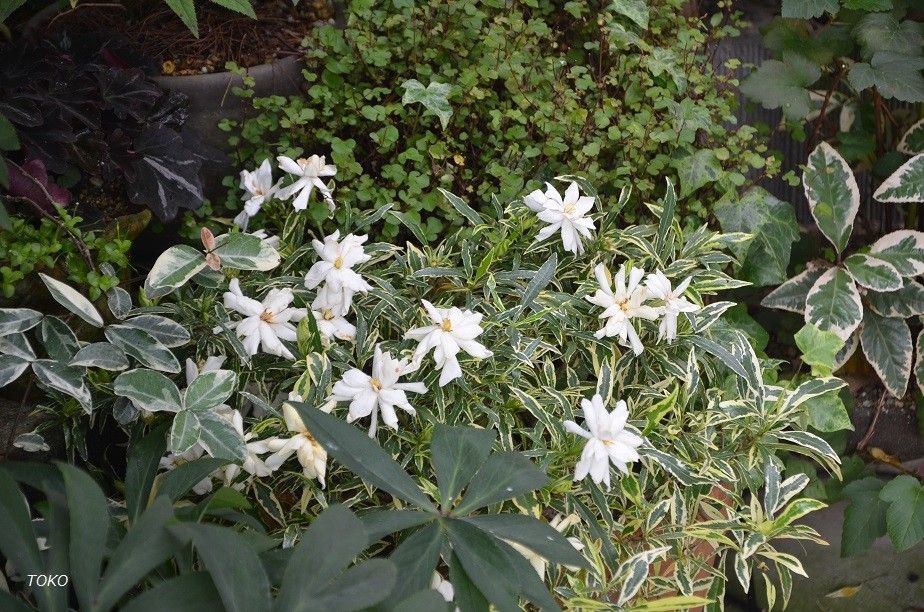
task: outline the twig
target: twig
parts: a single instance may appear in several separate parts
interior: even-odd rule
[[[811,136],[806,142],[805,152],[809,152],[814,144],[823,123],[826,117],[827,108],[834,92],[837,88],[844,74],[845,66],[842,64],[830,87],[827,91],[821,107],[819,116],[815,122]]]
[[[881,395],[876,407],[875,413],[868,429],[866,433],[857,446],[857,451],[860,451],[864,449],[871,438],[873,434],[879,417],[884,406],[887,395],[887,391],[884,390]]]

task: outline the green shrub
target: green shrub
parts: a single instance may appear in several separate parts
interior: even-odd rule
[[[420,225],[428,241],[461,226],[463,218],[443,200],[437,187],[489,204],[493,193],[503,202],[573,168],[608,196],[631,184],[637,203],[650,200],[665,176],[676,180],[684,201],[683,215],[707,218],[708,204],[737,192],[749,170],[776,171],[752,127],[732,127],[735,79],[711,66],[708,45],[737,33],[737,18],[729,13],[716,15],[709,23],[683,16],[683,0],[658,0],[648,4],[615,1],[604,11],[576,2],[453,2],[442,0],[430,3],[353,1],[345,30],[322,26],[307,37],[306,96],[254,98],[257,115],[241,123],[224,122],[243,167],[251,168],[279,153],[292,156],[325,155],[338,169],[341,196],[362,211],[390,202]],[[397,219],[389,217],[380,235],[390,239],[399,232]],[[235,176],[225,182],[236,189],[227,202],[232,210],[240,208]],[[645,210],[634,205],[625,210],[629,220],[637,220]],[[320,205],[314,210],[317,221],[327,216]]]

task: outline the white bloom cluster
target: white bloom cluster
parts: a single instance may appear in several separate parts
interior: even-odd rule
[[[237,323],[236,330],[248,354],[254,355],[262,348],[263,352],[293,360],[294,356],[281,341],[295,341],[297,336],[296,328],[293,324],[306,316],[306,309],[289,307],[295,296],[290,289],[272,289],[261,302],[244,295],[240,288],[239,279],[231,279],[228,290],[224,295],[224,306],[241,314],[244,318]]]
[[[574,480],[583,480],[588,474],[596,484],[602,483],[610,490],[610,462],[622,473],[628,473],[628,463],[639,460],[639,455],[636,450],[644,441],[641,437],[625,429],[628,418],[628,410],[626,402],[622,400],[618,401],[613,411],[608,412],[600,395],[596,393],[591,400],[581,400],[585,428],[572,421],[564,421],[564,428],[569,432],[585,438],[586,442],[579,461],[576,466]]]
[[[313,240],[312,244],[320,259],[308,271],[305,277],[305,286],[309,289],[314,289],[323,283],[312,303],[311,308],[321,334],[328,338],[335,338],[343,340],[352,340],[355,335],[355,327],[345,319],[352,305],[354,294],[367,292],[372,288],[352,267],[370,260],[371,256],[365,253],[363,245],[367,240],[368,236],[349,234],[340,239],[340,233],[338,229],[322,241]]]
[[[293,159],[285,156],[276,157],[281,170],[295,178],[289,186],[281,187],[282,179],[274,183],[270,161],[266,158],[255,171],[244,170],[240,171],[240,187],[244,192],[244,208],[234,221],[240,227],[246,229],[250,219],[260,211],[263,205],[274,197],[287,200],[294,197],[293,208],[298,211],[306,209],[311,195],[316,187],[331,211],[335,209],[332,190],[321,178],[336,176],[336,166],[327,163],[324,156],[313,155],[308,158]]]
[[[564,249],[578,255],[584,252],[583,238],[592,238],[591,230],[595,229],[593,220],[587,216],[593,206],[595,198],[588,196],[581,196],[577,183],[572,182],[566,190],[564,198],[551,184],[546,183],[547,188],[544,193],[540,190],[533,191],[524,198],[524,202],[529,209],[537,213],[537,217],[548,225],[541,230],[537,236],[537,241],[544,241],[556,232],[560,231]]]
[[[621,266],[611,286],[610,273],[602,262],[596,266],[594,271],[599,287],[595,294],[586,298],[590,302],[604,309],[598,318],[605,319],[604,326],[595,333],[595,337],[618,337],[622,344],[630,346],[636,356],[645,350],[632,319],[656,320],[661,317],[659,337],[670,342],[677,337],[677,318],[681,312],[688,313],[697,311],[699,307],[682,296],[690,284],[691,278],[685,279],[676,289],[672,289],[670,280],[660,271],[648,275],[643,285],[644,269],[634,267],[630,269],[627,282],[625,265]],[[660,300],[663,304],[655,306],[645,303],[652,299]]]
[[[438,382],[441,387],[462,376],[462,370],[456,356],[461,350],[478,359],[489,358],[494,354],[475,339],[484,332],[480,324],[484,315],[468,310],[462,310],[456,307],[446,308],[438,308],[426,300],[422,300],[423,305],[431,320],[431,325],[412,329],[405,333],[404,338],[417,340],[419,343],[414,353],[414,362],[419,363],[426,354],[433,350],[435,363],[442,371]]]

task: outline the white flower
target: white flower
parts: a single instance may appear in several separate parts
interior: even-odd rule
[[[266,441],[268,449],[274,453],[265,460],[266,467],[272,470],[277,469],[294,453],[303,468],[303,474],[308,478],[317,478],[323,489],[325,481],[327,453],[310,433],[294,407],[285,402],[282,408],[284,420],[290,432],[296,433],[290,439],[273,438]]]
[[[594,334],[597,338],[618,336],[623,344],[629,343],[635,355],[640,355],[645,349],[630,319],[639,318],[654,320],[660,315],[658,309],[642,304],[648,297],[646,288],[640,282],[644,276],[644,270],[634,267],[630,270],[628,284],[626,284],[625,266],[621,266],[615,278],[615,289],[611,288],[607,270],[602,263],[595,267],[595,275],[600,287],[594,295],[586,298],[590,302],[605,309],[598,317],[606,319],[604,326]]]
[[[243,429],[243,417],[239,411],[233,410],[228,419],[238,434],[242,436],[245,442],[245,459],[242,465],[230,464],[221,470],[225,483],[230,483],[243,471],[252,476],[260,477],[269,476],[273,472],[258,455],[270,453],[270,443],[273,439],[251,441],[255,436],[254,432],[249,432],[245,435]]]
[[[564,249],[576,254],[581,254],[584,250],[582,236],[588,239],[592,237],[591,230],[595,228],[593,220],[586,216],[593,206],[595,198],[588,196],[580,196],[578,184],[573,181],[567,189],[563,198],[549,182],[545,194],[540,190],[533,191],[524,198],[524,202],[532,211],[536,212],[539,219],[548,224],[537,234],[537,241],[543,241],[560,230]]]
[[[356,330],[355,326],[345,319],[344,315],[349,308],[349,304],[343,304],[344,292],[336,293],[331,290],[329,284],[325,284],[318,292],[316,297],[311,306],[313,315],[317,323],[318,329],[322,336],[328,339],[333,338],[351,341],[355,336]]]
[[[348,234],[341,241],[339,229],[325,238],[323,243],[315,239],[312,244],[320,258],[309,270],[305,277],[305,286],[309,289],[316,288],[323,280],[332,292],[330,300],[337,294],[342,293],[341,300],[348,310],[354,292],[367,292],[372,288],[352,267],[371,259],[370,255],[365,254],[362,244],[367,241],[367,236]],[[341,314],[347,314],[345,309]]]
[[[445,579],[438,572],[434,571],[431,581],[430,588],[437,591],[447,603],[452,602],[454,595],[454,588],[450,581]]]
[[[203,373],[220,370],[226,358],[225,356],[208,356],[201,366],[188,357],[185,362],[185,376],[187,386],[201,374]]]
[[[273,184],[271,163],[267,159],[254,171],[241,170],[240,175],[240,188],[246,192],[244,210],[249,217],[256,216],[263,204],[278,190],[278,184]]]
[[[571,433],[584,437],[587,441],[575,469],[574,481],[581,480],[589,474],[594,483],[603,483],[610,490],[610,462],[623,473],[628,473],[628,463],[639,460],[639,455],[636,450],[644,441],[640,436],[625,430],[628,413],[626,402],[622,400],[618,401],[612,412],[607,412],[600,395],[596,393],[591,400],[583,399],[581,403],[586,429],[569,420],[564,422],[565,429]]]
[[[527,559],[539,575],[544,581],[548,560],[531,549],[517,542],[509,540],[504,541],[516,550]],[[572,514],[565,518],[557,514],[549,524],[550,526],[563,533],[567,528],[576,523],[580,522],[579,516]],[[567,537],[569,543],[578,551],[582,551],[584,547],[583,543],[576,537]]]
[[[659,329],[659,338],[666,338],[670,343],[677,337],[677,321],[680,312],[689,313],[698,311],[699,307],[685,298],[683,294],[690,285],[691,278],[687,277],[678,285],[676,289],[672,289],[670,280],[659,270],[653,274],[649,274],[646,280],[646,284],[649,295],[654,298],[663,300],[662,313],[662,318]]]
[[[406,360],[394,359],[388,351],[383,353],[377,344],[374,354],[371,376],[355,368],[344,373],[343,378],[334,385],[332,399],[338,402],[350,401],[347,422],[371,416],[369,436],[374,437],[377,431],[379,412],[384,423],[393,429],[398,430],[398,420],[395,408],[399,408],[411,415],[415,415],[416,411],[409,402],[405,392],[425,393],[427,389],[423,383],[398,383],[399,377],[416,369]]]
[[[313,155],[309,158],[301,158],[297,160],[284,156],[276,157],[280,168],[287,173],[296,177],[296,181],[290,185],[279,189],[277,195],[282,200],[288,199],[298,192],[293,203],[295,210],[303,210],[307,208],[308,201],[315,186],[322,195],[330,210],[333,211],[335,207],[331,191],[320,177],[334,176],[336,172],[336,167],[327,163],[324,156]]]
[[[185,452],[181,453],[169,453],[160,459],[159,465],[161,469],[170,471],[181,465],[201,458],[205,452],[203,447],[197,442]],[[193,491],[199,495],[203,495],[211,491],[213,486],[211,476],[207,476],[193,486]]]
[[[224,306],[245,316],[236,326],[236,331],[249,355],[255,355],[261,346],[264,352],[292,360],[296,359],[281,341],[295,341],[297,337],[296,329],[292,322],[300,321],[307,313],[305,308],[289,308],[294,297],[290,289],[272,289],[264,299],[262,303],[243,295],[238,282],[236,278],[231,280],[228,292],[224,293]]]
[[[491,357],[493,353],[474,339],[484,332],[480,325],[483,315],[469,310],[461,310],[457,307],[445,308],[438,308],[426,300],[421,300],[432,321],[432,325],[412,329],[405,333],[404,338],[418,340],[419,344],[415,351],[413,361],[417,363],[433,348],[436,366],[441,369],[439,385],[444,386],[454,379],[462,376],[462,371],[456,356],[461,349],[477,359]]]

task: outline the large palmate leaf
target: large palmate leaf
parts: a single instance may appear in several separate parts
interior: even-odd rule
[[[871,290],[883,292],[895,291],[903,286],[903,279],[896,269],[890,264],[885,261],[866,254],[854,254],[844,259],[844,266],[857,284]]]
[[[911,371],[913,347],[911,334],[908,325],[904,319],[883,317],[869,310],[863,316],[863,327],[860,338],[864,354],[879,376],[888,391],[899,399],[905,395]]]
[[[924,314],[924,286],[917,282],[910,279],[906,279],[903,287],[897,290],[885,293],[880,293],[872,291],[868,292],[866,298],[871,309],[881,316],[905,318]]]
[[[896,99],[905,102],[917,102],[924,101],[924,77],[920,74],[924,65],[924,56],[910,56],[888,51],[879,51],[874,54],[869,62],[857,62],[851,66],[848,78],[851,85],[858,90],[864,90],[875,86],[883,97]]]
[[[404,106],[415,103],[421,103],[425,109],[424,115],[430,114],[438,117],[443,129],[445,129],[453,112],[447,98],[451,90],[451,85],[432,81],[426,87],[415,79],[411,79],[404,82],[401,86],[404,90],[401,102]]]
[[[68,285],[49,276],[43,273],[38,273],[41,279],[48,289],[53,298],[60,304],[70,311],[78,316],[85,321],[97,327],[103,327],[103,319],[93,304],[83,295]]]
[[[897,146],[897,150],[902,153],[909,155],[915,155],[924,153],[924,119],[921,119],[905,132]]]
[[[887,531],[894,547],[900,551],[904,551],[921,542],[924,537],[924,486],[914,477],[906,474],[902,474],[884,485],[880,493],[880,498],[890,504],[886,514]]]
[[[848,164],[835,149],[825,142],[821,142],[809,156],[803,176],[804,191],[812,214],[820,230],[831,242],[840,253],[844,250],[852,233],[854,220],[859,209],[860,195],[856,180]]]
[[[169,221],[175,218],[180,208],[195,209],[201,205],[203,198],[200,176],[201,159],[186,147],[180,135],[169,127],[151,126],[144,129],[131,145],[128,154],[133,178],[127,185],[129,196],[133,203],[147,206],[163,221]]]
[[[812,109],[811,100],[808,88],[820,78],[821,72],[818,66],[806,58],[793,54],[788,54],[783,61],[773,60],[764,61],[757,69],[742,81],[740,88],[745,95],[754,100],[759,101],[764,108],[769,109],[781,108],[786,117],[796,120],[804,118]]]
[[[847,272],[841,268],[831,268],[821,275],[809,291],[806,301],[805,321],[821,329],[833,332],[845,341],[863,320],[863,309],[858,290],[853,280]]]
[[[782,5],[782,16],[787,18],[810,19],[821,17],[826,13],[835,16],[839,10],[839,5],[838,0],[783,0]]]
[[[893,266],[902,276],[909,277],[924,274],[924,232],[912,230],[898,230],[882,237],[872,244],[869,252],[878,259],[884,260]]]
[[[924,153],[915,156],[901,166],[881,184],[873,196],[877,201],[902,203],[907,202],[924,202]]]
[[[849,483],[844,489],[844,496],[851,501],[845,509],[843,531],[841,545],[841,555],[845,557],[858,554],[868,549],[876,539],[886,533],[886,512],[888,505],[879,497],[884,484],[881,479],[874,477],[869,477]]]
[[[789,264],[792,243],[798,239],[798,226],[793,208],[790,204],[780,201],[762,188],[756,187],[746,192],[739,202],[724,201],[715,206],[714,212],[724,232],[739,232],[751,234],[752,238],[748,243],[732,246],[740,264],[739,277],[759,286],[781,283],[786,280],[786,270]]]
[[[912,56],[918,54],[924,41],[918,22],[911,20],[901,20],[891,13],[887,12],[871,12],[861,17],[854,28],[854,34],[863,49],[863,57],[868,57],[880,51],[886,51],[907,56]]]

